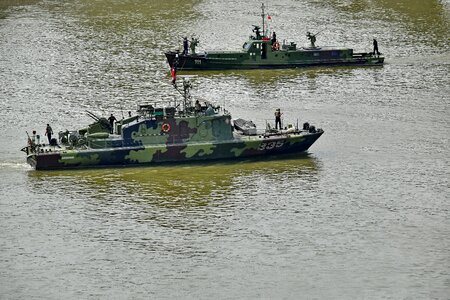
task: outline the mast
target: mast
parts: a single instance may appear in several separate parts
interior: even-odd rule
[[[188,107],[190,107],[191,96],[190,93],[190,89],[192,86],[189,81],[186,81],[183,77],[183,96],[184,100],[183,107],[184,105],[183,109],[186,113]]]
[[[183,91],[182,91],[178,88],[176,84],[173,85],[176,91],[177,90],[183,97],[183,110],[185,113],[190,106],[191,108],[191,104],[190,102],[191,100],[190,89],[192,86],[190,82],[184,78],[183,79]],[[179,107],[176,104],[175,102],[175,107]]]
[[[262,15],[261,13],[262,19],[262,34],[264,38],[265,36],[265,16],[264,9],[265,7],[263,2],[261,7],[262,11]]]

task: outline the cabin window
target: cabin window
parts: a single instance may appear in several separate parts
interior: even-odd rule
[[[253,43],[246,43],[248,42],[244,43],[243,48],[247,50],[249,50],[251,48],[252,44]]]
[[[337,51],[332,51],[331,54],[332,57],[339,57],[339,52]]]
[[[264,59],[268,58],[267,57],[267,44],[262,44],[261,54],[261,58]]]
[[[319,57],[320,55],[320,53],[318,52],[314,52],[313,55],[315,57]]]

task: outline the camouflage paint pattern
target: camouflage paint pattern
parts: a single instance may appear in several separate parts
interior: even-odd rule
[[[37,169],[60,169],[128,165],[141,165],[158,163],[199,161],[238,158],[300,152],[306,151],[324,132],[320,130],[313,133],[304,131],[292,133],[284,133],[267,136],[263,135],[245,135],[234,133],[231,123],[231,116],[227,114],[217,114],[209,115],[200,114],[180,117],[154,118],[144,118],[138,119],[123,126],[121,135],[105,135],[105,138],[91,138],[87,135],[86,147],[63,147],[47,146],[37,153],[30,153],[27,158],[28,162]]]

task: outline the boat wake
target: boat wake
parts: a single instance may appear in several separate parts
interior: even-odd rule
[[[30,169],[30,168],[26,162],[21,161],[17,160],[19,161],[0,161],[0,170],[15,169],[15,170],[22,169],[27,170],[25,169]]]

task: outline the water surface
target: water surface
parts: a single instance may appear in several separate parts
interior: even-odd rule
[[[196,95],[224,105],[234,116],[253,120],[262,127],[277,107],[283,109],[286,122],[307,121],[326,131],[306,155],[264,160],[159,167],[43,172],[36,172],[27,166],[19,149],[26,144],[26,133],[35,129],[42,134],[48,122],[57,131],[85,126],[90,120],[85,111],[105,116],[112,113],[120,117],[144,102],[164,104],[176,100],[163,51],[180,47],[182,37],[196,35],[200,40],[199,50],[239,49],[251,32],[251,25],[260,23],[260,2],[103,0],[99,1],[8,0],[0,3],[0,178],[0,298],[14,299],[33,298],[172,298],[379,299],[447,299],[450,293],[449,150],[450,123],[449,52],[449,2],[429,0],[302,1],[286,0],[265,3],[272,18],[270,26],[280,38],[306,45],[305,31],[319,32],[317,45],[341,45],[368,52],[375,37],[387,59],[384,67],[366,68],[343,67],[282,70],[227,71],[188,73]]]

